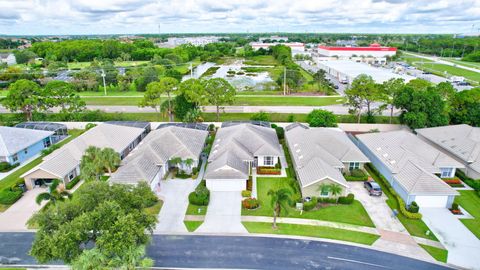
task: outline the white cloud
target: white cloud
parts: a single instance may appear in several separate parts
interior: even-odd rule
[[[157,33],[159,23],[163,32],[246,32],[281,31],[302,32],[307,30],[313,32],[396,32],[413,33],[418,32],[449,33],[470,31],[472,24],[480,25],[480,0],[441,0],[437,1],[423,0],[324,0],[320,1],[304,0],[233,0],[229,1],[207,0],[60,0],[0,0],[0,34],[93,34],[116,33]]]

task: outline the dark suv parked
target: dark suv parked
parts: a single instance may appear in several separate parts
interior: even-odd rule
[[[371,197],[372,196],[381,196],[382,194],[382,190],[380,186],[376,182],[372,181],[366,181],[365,183],[364,181],[364,186]]]

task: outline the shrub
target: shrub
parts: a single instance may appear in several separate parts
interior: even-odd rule
[[[309,113],[307,117],[307,121],[311,127],[336,127],[337,125],[337,119],[335,115],[332,112],[324,110],[318,109],[316,109]]]
[[[70,181],[70,182],[65,185],[66,189],[69,190],[76,186],[76,185],[80,180],[80,176],[77,176]]]
[[[250,190],[251,192],[253,184],[252,176],[250,175],[248,180],[247,181],[247,190]]]
[[[268,122],[270,118],[269,114],[268,113],[264,111],[259,111],[261,112],[256,113],[251,116],[250,120],[259,121],[264,121]]]
[[[354,169],[350,171],[350,175],[354,177],[365,177],[368,175],[361,169]]]
[[[276,164],[275,165],[276,170],[277,169],[281,169],[282,167],[280,158],[279,156]]]
[[[208,131],[214,131],[215,129],[215,125],[213,124],[209,124],[208,129]]]
[[[459,205],[456,203],[452,203],[451,209],[454,210],[459,210]]]
[[[85,127],[85,130],[88,130],[96,126],[97,126],[97,124],[91,123],[87,123]]]
[[[43,156],[43,157],[48,155],[54,151],[60,148],[61,147],[57,144],[54,144],[50,146],[51,147],[46,148],[41,151],[41,156]]]
[[[251,197],[251,193],[253,193],[249,190],[243,190],[241,193],[242,197]]]
[[[352,204],[354,200],[354,194],[350,193],[346,196],[342,196],[338,198],[338,203],[341,204]]]
[[[280,140],[284,139],[284,136],[285,132],[283,128],[281,127],[276,127],[275,129],[278,139]]]
[[[199,171],[199,167],[193,167],[192,170],[192,175],[196,175]],[[199,165],[201,165],[200,163]]]
[[[476,180],[473,179],[467,176],[466,175],[463,171],[459,170],[456,170],[456,175],[466,184],[478,192],[478,193],[480,197],[480,179]]]
[[[291,114],[290,113],[287,117],[287,122],[295,122],[295,115]]]
[[[325,197],[321,197],[323,198],[318,198],[318,202],[323,203],[327,203],[332,204],[337,203],[337,200],[335,198]]]
[[[258,208],[259,204],[259,201],[255,198],[247,198],[242,201],[242,206],[247,209],[254,209]]]
[[[7,172],[20,165],[18,164],[20,163],[14,163],[12,166],[10,163],[6,162],[0,162],[0,172]]]
[[[419,211],[419,207],[418,205],[414,200],[410,205],[408,209],[409,212],[412,213],[418,213]]]
[[[275,124],[271,124],[271,128],[276,129],[278,126]]]
[[[442,180],[446,183],[450,185],[454,184],[456,185],[461,184],[461,180],[460,179],[455,177],[456,178],[443,178]]]
[[[22,190],[14,190],[7,189],[0,191],[0,204],[8,205],[12,205],[13,204],[21,198],[23,194]]]
[[[309,211],[315,208],[318,203],[318,201],[317,197],[312,197],[310,201],[306,202],[303,203],[303,210],[305,211]]]
[[[191,192],[188,197],[189,201],[189,203],[195,205],[200,206],[204,206],[208,205],[210,192],[206,186],[206,184],[204,180],[196,187],[195,191]]]

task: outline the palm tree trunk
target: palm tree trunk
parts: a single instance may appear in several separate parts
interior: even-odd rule
[[[173,118],[171,106],[170,93],[169,91],[168,94],[168,107],[169,121],[172,122],[173,122]]]
[[[219,105],[216,105],[216,119],[218,123],[219,120]]]
[[[361,108],[359,108],[357,118],[357,123],[360,124],[361,118]]]
[[[393,114],[394,107],[392,103],[390,113],[390,119],[389,123],[392,124]]]
[[[275,229],[277,229],[276,221],[277,217],[277,213],[276,209],[272,212],[274,212],[272,228]]]

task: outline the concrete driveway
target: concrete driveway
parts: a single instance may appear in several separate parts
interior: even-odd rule
[[[249,233],[242,224],[241,221],[241,199],[242,201],[241,193],[237,191],[233,192],[227,192],[213,191],[210,195],[210,200],[204,223],[195,232],[210,233]]]
[[[480,261],[478,257],[480,254],[480,240],[461,223],[458,218],[451,214],[449,210],[445,208],[420,208],[424,221],[437,237],[448,250],[448,258],[446,262],[469,269],[480,269]]]
[[[407,232],[405,228],[398,219],[392,217],[392,211],[390,207],[386,204],[387,197],[383,194],[379,197],[374,196],[370,196],[366,190],[363,186],[363,182],[349,182],[351,194],[352,192],[355,196],[355,200],[356,199],[361,202],[364,207],[370,216],[375,225],[379,229],[386,230],[396,232]]]
[[[35,201],[37,195],[41,193],[46,192],[46,188],[35,188],[24,193],[23,197],[19,199],[16,203],[11,206],[4,212],[0,214],[0,231],[5,232],[19,232],[30,231],[27,227],[26,223],[30,218],[34,214],[41,209],[42,206],[46,204],[45,200],[40,206]]]

